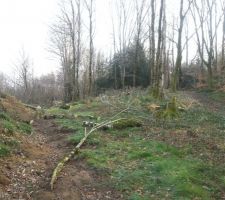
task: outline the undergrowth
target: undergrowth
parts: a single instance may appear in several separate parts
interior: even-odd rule
[[[202,106],[194,105],[186,110],[171,118],[156,118],[154,113],[146,109],[146,105],[154,103],[158,105],[163,109],[171,102],[171,97],[165,100],[160,101],[153,98],[148,94],[133,97],[134,103],[131,111],[121,114],[119,117],[131,119],[137,119],[141,121],[142,126],[138,127],[125,127],[117,129],[100,130],[91,135],[86,144],[82,149],[79,157],[84,159],[90,168],[95,169],[108,177],[100,183],[96,183],[100,188],[102,184],[113,188],[123,194],[125,199],[132,200],[167,199],[220,199],[225,189],[225,167],[223,157],[225,149],[223,142],[225,138],[224,132],[225,128],[225,117]],[[94,122],[103,121],[116,114],[116,112],[109,109],[105,112],[106,108],[102,109],[103,106],[98,102],[93,101],[88,103],[78,103],[71,105],[70,110],[66,111],[76,117],[73,119],[57,119],[56,122],[61,126],[72,130],[75,133],[67,139],[75,145],[84,137],[84,129],[82,126],[82,121],[87,119]],[[124,107],[128,104],[129,97],[125,96],[121,100]],[[55,107],[50,113],[60,114],[64,111]],[[176,134],[171,136],[174,131]],[[218,160],[214,157],[218,156]]]
[[[15,133],[24,134],[31,134],[32,132],[32,128],[30,124],[14,120],[8,114],[4,112],[0,112],[0,130],[1,135],[0,140],[0,157],[3,157],[9,155],[13,150],[19,146],[19,141],[14,137]]]
[[[219,102],[224,102],[225,100],[225,92],[223,91],[208,89],[202,89],[198,91],[198,92],[203,94],[209,98],[209,99]]]

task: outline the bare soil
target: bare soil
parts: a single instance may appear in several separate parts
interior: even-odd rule
[[[70,152],[73,147],[67,140],[69,135],[73,134],[72,131],[63,129],[55,124],[53,120],[39,120],[34,123],[35,133],[28,139],[24,139],[21,145],[21,151],[15,153],[15,155],[7,159],[1,160],[0,175],[0,200],[9,200],[13,199],[26,200],[32,199],[33,200],[92,200],[121,199],[120,195],[109,186],[99,185],[108,178],[106,174],[95,170],[88,167],[82,159],[75,158],[66,165],[63,171],[60,175],[52,192],[50,188],[50,181],[53,170],[59,161],[63,158],[65,154]]]

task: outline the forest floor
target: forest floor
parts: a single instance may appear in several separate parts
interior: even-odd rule
[[[72,132],[61,127],[52,120],[39,120],[34,123],[34,128],[35,134],[31,136],[28,140],[23,141],[23,151],[22,156],[13,156],[1,162],[7,168],[7,172],[3,172],[10,178],[0,177],[0,184],[6,185],[6,191],[0,191],[0,200],[9,200],[13,199],[20,200],[26,200],[30,199],[39,200],[76,200],[87,199],[91,200],[104,199],[120,199],[120,196],[114,192],[112,188],[107,187],[107,188],[102,187],[97,189],[96,184],[104,179],[104,176],[100,175],[97,171],[88,169],[85,163],[81,160],[77,160],[75,159],[68,163],[62,173],[59,177],[55,186],[54,191],[51,191],[50,186],[50,179],[54,168],[59,160],[63,158],[74,146],[66,140],[68,136],[72,135]]]
[[[177,99],[189,108],[184,112],[180,112],[178,117],[171,119],[157,119],[157,111],[149,111],[149,105],[165,105],[167,101],[163,102],[156,101],[145,93],[137,93],[126,95],[114,95],[84,102],[74,103],[69,110],[64,110],[57,107],[47,110],[49,116],[54,115],[57,119],[37,120],[34,124],[34,133],[28,139],[24,139],[22,157],[14,156],[7,158],[2,161],[6,167],[8,176],[12,183],[5,183],[5,190],[0,191],[0,199],[68,200],[105,200],[109,199],[118,200],[126,199],[133,200],[166,199],[225,199],[225,110],[225,99],[214,100],[204,93],[188,91],[177,93]],[[82,124],[84,120],[98,122],[107,119],[124,109],[130,103],[133,111],[120,115],[125,117],[138,119],[142,123],[142,127],[122,127],[118,129],[102,130],[93,133],[81,150],[79,155],[66,164],[57,181],[52,192],[50,188],[50,181],[53,170],[61,159],[72,150],[84,135]],[[175,94],[168,94],[169,99]]]

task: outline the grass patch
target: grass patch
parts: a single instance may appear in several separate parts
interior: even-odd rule
[[[11,119],[6,113],[2,112],[0,112],[0,119],[8,121],[11,121]]]
[[[0,126],[4,129],[5,133],[14,134],[12,133],[18,132],[27,134],[31,134],[32,130],[32,129],[31,125],[23,122],[16,121],[9,117],[7,113],[0,113]]]
[[[84,128],[82,126],[82,122],[79,121],[75,119],[56,119],[56,123],[63,127],[74,131],[75,132],[83,132],[84,130]]]
[[[132,112],[124,113],[118,117],[133,119],[139,118],[143,123],[143,127],[134,127],[133,122],[128,125],[122,123],[121,127],[93,133],[87,141],[87,145],[83,146],[80,156],[85,159],[88,165],[92,168],[103,172],[107,172],[108,179],[99,185],[109,185],[123,194],[125,199],[134,200],[165,199],[221,199],[222,193],[225,189],[225,168],[224,163],[213,164],[213,155],[219,156],[219,154],[211,154],[211,149],[219,147],[207,142],[212,140],[217,144],[216,139],[222,140],[225,139],[224,133],[225,125],[225,117],[220,114],[209,111],[204,107],[196,106],[191,107],[186,111],[180,112],[178,117],[172,118],[168,118],[158,119],[145,108],[150,103],[155,103],[163,108],[168,101],[162,101],[156,100],[149,95],[143,95],[135,99],[137,104]],[[74,134],[68,139],[75,145],[84,137],[84,129],[81,122],[86,118],[90,121],[96,122],[97,119],[88,116],[96,116],[100,117],[100,121],[108,119],[116,113],[110,111],[101,113],[102,105],[97,102],[92,101],[87,104],[75,104],[65,113],[80,116],[75,119],[57,119],[56,121],[59,125],[69,129],[74,130]],[[210,155],[205,161],[200,154],[204,153]],[[124,97],[121,101],[125,102],[129,100],[129,97]],[[61,112],[58,108],[55,112]],[[169,135],[175,131],[176,133]]]
[[[80,132],[76,133],[68,138],[69,141],[75,145],[77,145],[81,140],[84,136],[84,133],[83,132]],[[100,139],[98,135],[98,133],[93,133],[88,139],[86,143],[86,144],[91,145],[99,145],[100,143]]]
[[[49,109],[46,111],[47,114],[52,115],[64,115],[68,113],[68,111],[63,109],[61,109],[58,107],[53,107]]]
[[[8,155],[9,155],[10,151],[10,148],[9,147],[5,145],[0,143],[0,157],[4,157]]]
[[[17,127],[20,132],[27,134],[31,134],[32,133],[32,129],[31,125],[26,123],[21,122],[19,123],[18,123]]]
[[[112,136],[116,139],[117,138],[125,138],[130,137],[138,132],[142,131],[142,128],[140,127],[131,127],[129,128],[128,126],[128,128],[121,130],[112,129],[106,130],[108,131],[106,133],[110,134]]]
[[[63,127],[74,131],[74,134],[68,138],[69,141],[75,145],[77,145],[84,136],[84,127],[82,126],[82,122],[78,120],[64,119],[57,119],[56,121],[59,125]],[[98,133],[93,133],[88,139],[86,144],[91,145],[95,145],[99,144],[100,141],[99,140]]]
[[[208,166],[198,160],[186,156],[183,151],[165,144],[154,141],[146,141],[140,137],[135,136],[121,140],[110,141],[104,145],[99,146],[95,150],[86,149],[81,153],[86,159],[88,164],[94,168],[105,169],[111,172],[111,181],[114,187],[121,192],[127,193],[127,199],[148,199],[152,197],[163,198],[169,197],[173,199],[192,199],[196,198],[205,199],[210,199],[210,196],[218,193],[217,188],[213,186],[215,183],[213,177],[207,177],[208,172],[200,169],[204,169]],[[139,195],[136,191],[140,193]]]
[[[222,115],[218,113],[209,111],[202,107],[198,107],[200,108],[194,108],[189,110],[188,112],[182,113],[182,118],[180,122],[180,124],[183,124],[199,126],[201,125],[202,126],[207,125],[220,126],[224,124],[225,124],[225,117]]]
[[[1,121],[2,126],[6,132],[12,134],[16,131],[16,127],[14,123],[10,121],[4,120]]]
[[[198,91],[203,94],[210,99],[216,101],[220,102],[224,102],[225,100],[225,92],[221,91],[212,90],[208,89],[203,89]]]

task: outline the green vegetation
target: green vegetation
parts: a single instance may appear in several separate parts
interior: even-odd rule
[[[223,91],[214,90],[210,89],[212,90],[208,89],[202,89],[198,91],[203,94],[210,99],[214,101],[220,102],[224,102],[225,100],[225,92]]]
[[[21,133],[30,134],[32,133],[32,129],[31,125],[26,123],[21,122],[19,123],[18,123],[17,127],[18,129]]]
[[[6,114],[8,113],[1,112],[0,115],[0,125],[4,130],[7,133],[12,134],[16,132],[24,133],[29,134],[31,134],[32,130],[32,128],[30,124],[22,122],[16,121],[11,118]]]
[[[1,121],[2,125],[3,129],[4,127],[5,132],[10,133],[8,134],[13,134],[15,132],[16,128],[15,124],[11,121],[3,120]]]
[[[80,158],[84,159],[90,167],[96,170],[106,177],[102,182],[96,183],[96,187],[104,185],[111,187],[124,195],[125,199],[132,200],[167,199],[220,199],[225,188],[225,164],[224,155],[225,147],[223,142],[225,138],[224,132],[225,128],[225,117],[219,113],[209,110],[205,107],[194,104],[187,109],[182,111],[177,110],[178,105],[187,103],[178,94],[176,98],[167,97],[167,100],[160,101],[153,98],[149,95],[142,95],[132,96],[133,101],[132,105],[134,109],[130,112],[123,113],[117,118],[128,118],[116,124],[119,126],[105,130],[100,130],[92,134],[80,153]],[[93,107],[84,103],[72,105],[70,109],[64,114],[69,114],[75,116],[74,119],[57,119],[56,122],[61,126],[70,129],[74,131],[74,135],[67,139],[75,145],[84,137],[84,129],[82,126],[83,119],[87,119],[93,122],[104,121],[115,115],[119,110],[109,109],[105,113],[106,106],[98,102],[92,101]],[[165,117],[155,117],[157,112],[149,111],[145,105],[154,104],[160,105],[160,111]],[[125,96],[120,98],[118,107],[126,106],[129,101],[129,97]],[[61,114],[61,109],[54,108],[54,113]],[[167,115],[168,112],[173,115]]]
[[[14,138],[14,134],[16,133],[27,134],[31,134],[32,130],[32,129],[31,125],[23,122],[17,121],[11,118],[7,113],[1,112],[0,115],[0,126],[2,133],[1,131],[0,140],[0,157],[3,157],[9,155],[11,151],[12,151],[19,146],[19,141],[16,141],[18,140]]]
[[[81,152],[81,156],[85,157],[89,165],[95,168],[110,171],[111,182],[118,191],[127,193],[127,199],[147,199],[151,198],[156,199],[166,198],[173,199],[192,199],[194,198],[209,199],[211,195],[216,195],[219,193],[217,186],[222,188],[223,183],[221,182],[219,186],[216,185],[216,181],[220,176],[217,175],[209,176],[209,170],[211,174],[219,172],[199,160],[188,155],[188,151],[179,150],[179,149],[160,142],[144,140],[146,138],[137,136],[133,132],[132,136],[131,133],[128,138],[118,140],[117,137],[113,137],[113,140],[108,141],[104,137],[97,149],[86,149]],[[224,170],[220,172],[222,176]]]
[[[60,106],[60,109],[69,110],[70,109],[70,105],[64,104]]]
[[[11,119],[6,113],[2,112],[0,112],[0,119],[2,120],[11,121]]]
[[[0,143],[0,157],[2,157],[7,156],[10,152],[10,150],[8,146]]]
[[[77,132],[83,132],[83,130],[82,123],[74,119],[56,119],[56,122],[61,125],[61,126],[66,128],[69,129],[73,130]]]
[[[130,118],[131,119],[124,119],[117,122],[113,124],[113,128],[116,129],[120,129],[118,130],[122,129],[125,129],[131,127],[141,127],[142,125],[140,121],[139,120]]]

